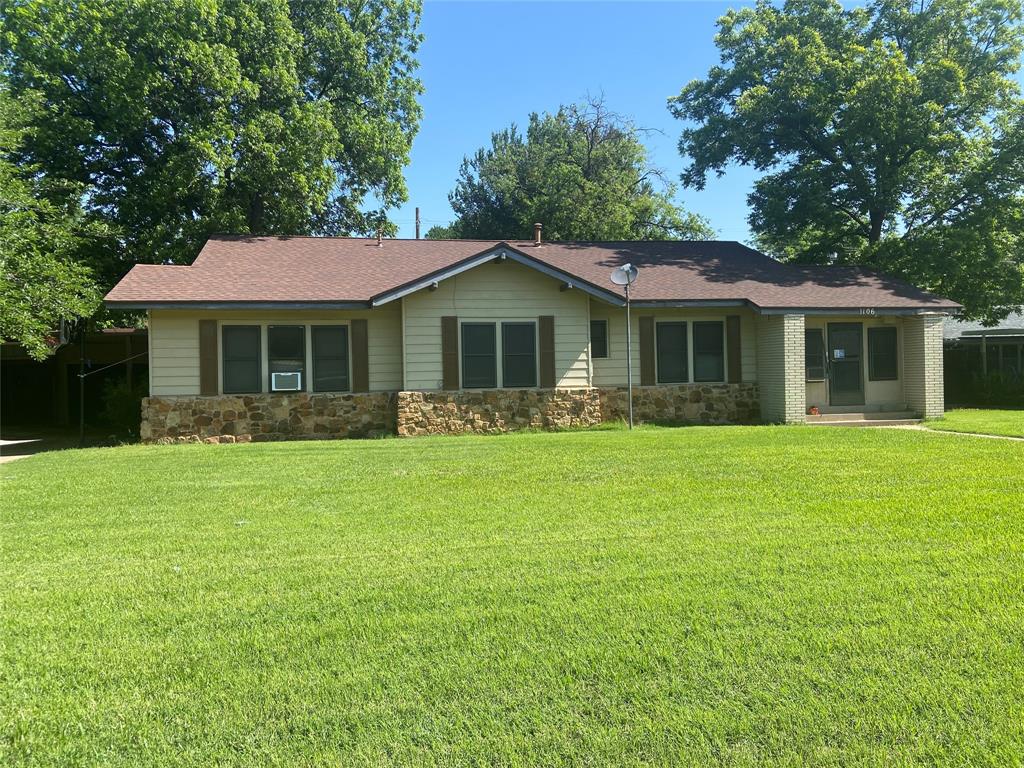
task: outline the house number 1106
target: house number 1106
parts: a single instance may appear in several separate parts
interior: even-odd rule
[[[873,316],[876,314],[876,310],[873,308],[861,308],[859,311],[860,315],[866,315]]]

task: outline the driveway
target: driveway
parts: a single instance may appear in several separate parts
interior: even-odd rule
[[[0,439],[0,464],[42,452],[75,448],[79,445],[77,432],[48,428],[42,428],[36,429],[27,428],[5,430]]]

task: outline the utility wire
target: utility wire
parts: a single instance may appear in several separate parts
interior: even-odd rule
[[[148,355],[148,351],[136,354],[122,360],[107,365],[100,368],[83,373],[76,374],[79,378],[83,379],[86,377],[134,359],[140,357]]]

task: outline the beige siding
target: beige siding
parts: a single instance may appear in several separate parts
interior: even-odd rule
[[[739,315],[741,319],[741,350],[742,382],[757,382],[756,327],[756,317],[751,310],[739,308],[705,309],[653,309],[633,307],[631,311],[632,341],[632,363],[634,384],[640,384],[639,316],[654,316],[656,322],[679,321],[717,321],[724,322],[727,315]],[[627,384],[626,355],[625,310],[592,298],[590,309],[591,319],[608,321],[609,354],[608,358],[596,358],[592,361],[594,385],[603,387],[622,386]],[[693,371],[691,343],[690,348],[691,359],[689,369]]]
[[[263,326],[263,373],[267,371],[266,338],[266,325],[283,325],[348,324],[352,319],[367,318],[369,357],[369,386],[372,391],[398,391],[402,385],[401,303],[395,302],[376,309],[360,311],[300,310],[223,310],[209,311],[187,310],[154,310],[150,311],[149,330],[151,352],[150,395],[199,395],[199,353],[198,330],[200,319],[215,319],[221,324],[251,324]],[[311,370],[311,337],[306,333],[307,371]],[[265,374],[262,381],[263,391],[268,390]],[[310,377],[307,373],[305,389],[310,389]],[[218,345],[222,336],[218,332]]]
[[[589,386],[588,351],[589,339],[588,296],[577,289],[560,291],[561,282],[522,265],[509,261],[485,264],[441,282],[436,290],[424,289],[404,298],[404,330],[406,349],[405,390],[436,390],[442,387],[441,338],[441,316],[457,316],[461,322],[536,321],[540,315],[555,316],[555,358],[557,387],[584,388]],[[501,381],[499,348],[499,385]]]
[[[867,317],[860,315],[850,316],[806,317],[806,329],[819,328],[823,330],[827,353],[827,325],[832,322],[859,323],[863,326],[862,337],[862,378],[864,389],[865,409],[900,411],[906,407],[907,401],[904,391],[904,371],[903,356],[898,352],[905,347],[904,319],[892,317]],[[899,376],[897,380],[879,381],[871,381],[869,377],[868,344],[868,329],[874,327],[893,327],[897,327],[897,350],[900,361]],[[826,381],[808,381],[806,385],[806,406],[829,407],[828,385]]]
[[[769,422],[805,422],[804,317],[800,315],[764,315],[757,319],[757,355],[762,418]]]
[[[199,394],[199,350],[198,317],[191,313],[154,310],[149,315],[150,369],[150,395]]]
[[[925,418],[934,418],[942,416],[944,409],[943,352],[943,317],[939,315],[924,315],[906,319],[904,326],[903,365],[905,372],[905,386],[907,405]]]

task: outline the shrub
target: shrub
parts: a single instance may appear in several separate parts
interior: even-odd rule
[[[100,417],[104,425],[113,428],[119,436],[132,439],[138,439],[140,427],[141,411],[141,401],[147,394],[147,386],[144,381],[133,385],[118,377],[117,379],[109,381],[104,385],[103,406]]]
[[[978,404],[993,406],[1024,406],[1024,375],[999,371],[992,371],[987,374],[975,374],[972,378],[972,387],[974,399]]]

